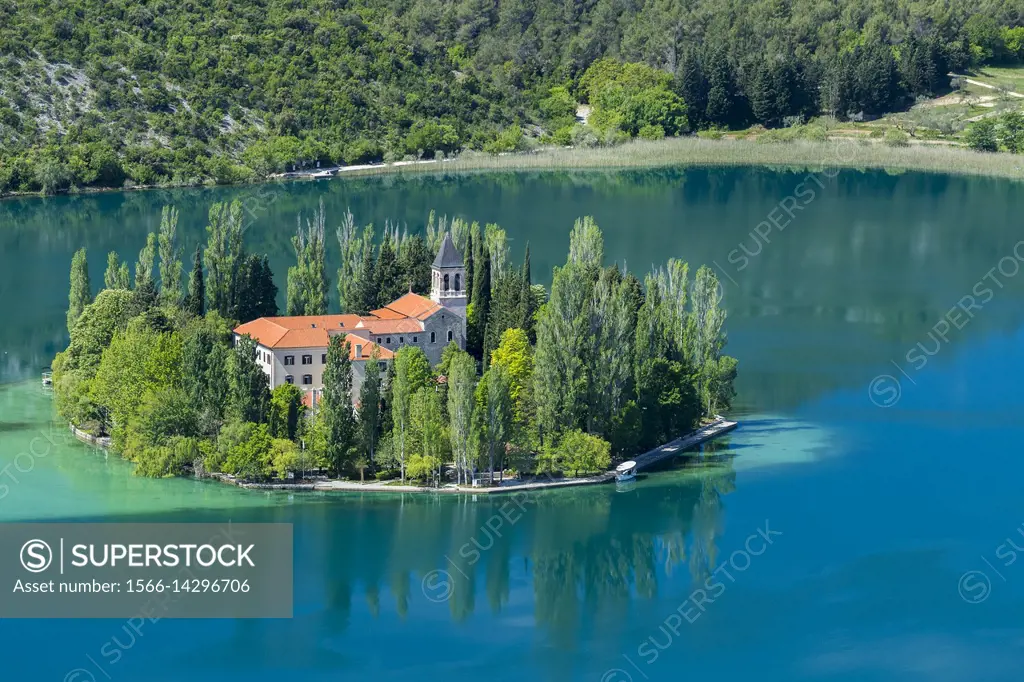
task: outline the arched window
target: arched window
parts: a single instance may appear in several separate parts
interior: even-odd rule
[[[449,292],[449,275],[445,274],[443,278],[443,291],[447,292],[448,290]]]
[[[294,377],[291,375],[286,375],[285,378],[285,382],[288,384],[293,384],[294,382]]]
[[[453,332],[452,330],[448,330],[447,335],[447,339],[450,343],[453,339]]]
[[[432,331],[430,334],[430,343],[432,344],[436,342],[436,337],[435,332]]]
[[[303,385],[312,385],[313,381],[312,380],[312,375],[306,374],[307,375],[303,375],[302,381]]]
[[[459,273],[456,273],[455,276],[454,280],[455,284],[455,291],[461,291],[461,277]]]

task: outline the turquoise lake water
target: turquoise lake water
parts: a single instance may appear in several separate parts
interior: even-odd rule
[[[845,172],[836,177],[743,169],[605,173],[548,173],[321,181],[254,187],[0,201],[0,487],[0,521],[286,521],[295,524],[295,616],[289,620],[160,620],[134,632],[121,620],[2,620],[0,633],[9,655],[0,677],[13,680],[267,681],[272,680],[586,680],[612,682],[708,677],[725,680],[1019,680],[1024,651],[1024,524],[1021,344],[1024,340],[1024,272],[1021,186],[1011,182],[923,175]],[[717,267],[724,286],[730,353],[741,360],[736,430],[701,456],[691,455],[623,490],[608,486],[536,494],[513,523],[487,528],[505,500],[391,495],[293,495],[243,491],[193,480],[141,480],[121,461],[65,438],[37,377],[63,343],[68,267],[75,248],[88,246],[94,283],[100,281],[107,250],[133,259],[166,202],[179,206],[187,252],[199,241],[210,201],[242,197],[251,210],[248,246],[270,252],[275,273],[286,272],[296,213],[312,211],[322,196],[332,224],[349,205],[360,223],[393,219],[418,229],[430,209],[505,226],[517,258],[528,239],[537,280],[563,259],[573,218],[591,213],[606,233],[606,256],[642,271],[673,256]]]

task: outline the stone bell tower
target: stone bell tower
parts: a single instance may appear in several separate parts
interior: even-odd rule
[[[450,234],[446,232],[442,244],[432,265],[431,299],[460,316],[464,321],[466,317],[467,300],[465,264],[461,255],[451,239]]]

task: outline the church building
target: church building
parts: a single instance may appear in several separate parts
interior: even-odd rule
[[[465,349],[467,296],[465,266],[462,257],[447,232],[432,266],[431,291],[429,298],[410,292],[365,316],[345,314],[333,315],[264,317],[241,325],[234,330],[235,339],[248,334],[257,344],[257,363],[268,376],[271,389],[288,382],[304,390],[306,404],[313,406],[319,400],[329,341],[332,336],[342,335],[349,341],[353,372],[353,400],[357,399],[367,363],[376,349],[382,369],[393,359],[395,351],[402,346],[415,345],[423,349],[431,364],[439,364],[444,346],[453,341]]]

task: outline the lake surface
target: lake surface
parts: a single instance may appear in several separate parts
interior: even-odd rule
[[[1024,190],[1020,184],[985,179],[847,172],[837,175],[742,169],[604,173],[546,173],[340,180],[243,187],[0,201],[0,468],[0,520],[275,521],[295,523],[295,617],[287,621],[158,621],[135,635],[119,620],[1,621],[5,680],[259,681],[266,680],[674,680],[686,676],[731,680],[1018,680],[1024,657],[1024,566],[1014,547],[1024,547],[1022,347],[1024,333],[1024,273],[1020,273]],[[88,247],[93,283],[100,283],[109,249],[133,261],[165,202],[177,205],[187,253],[201,240],[209,203],[238,197],[250,207],[249,248],[269,253],[282,290],[297,213],[310,213],[322,197],[332,226],[349,206],[359,223],[396,221],[421,230],[428,211],[503,225],[518,259],[529,240],[535,279],[543,281],[564,258],[573,219],[592,214],[604,230],[607,256],[641,272],[674,256],[717,268],[726,293],[730,353],[741,361],[736,409],[742,427],[700,456],[692,455],[620,492],[611,486],[534,494],[515,521],[492,533],[486,526],[506,500],[411,496],[266,494],[193,481],[135,479],[125,463],[65,438],[38,375],[64,343],[68,268],[74,249]]]

